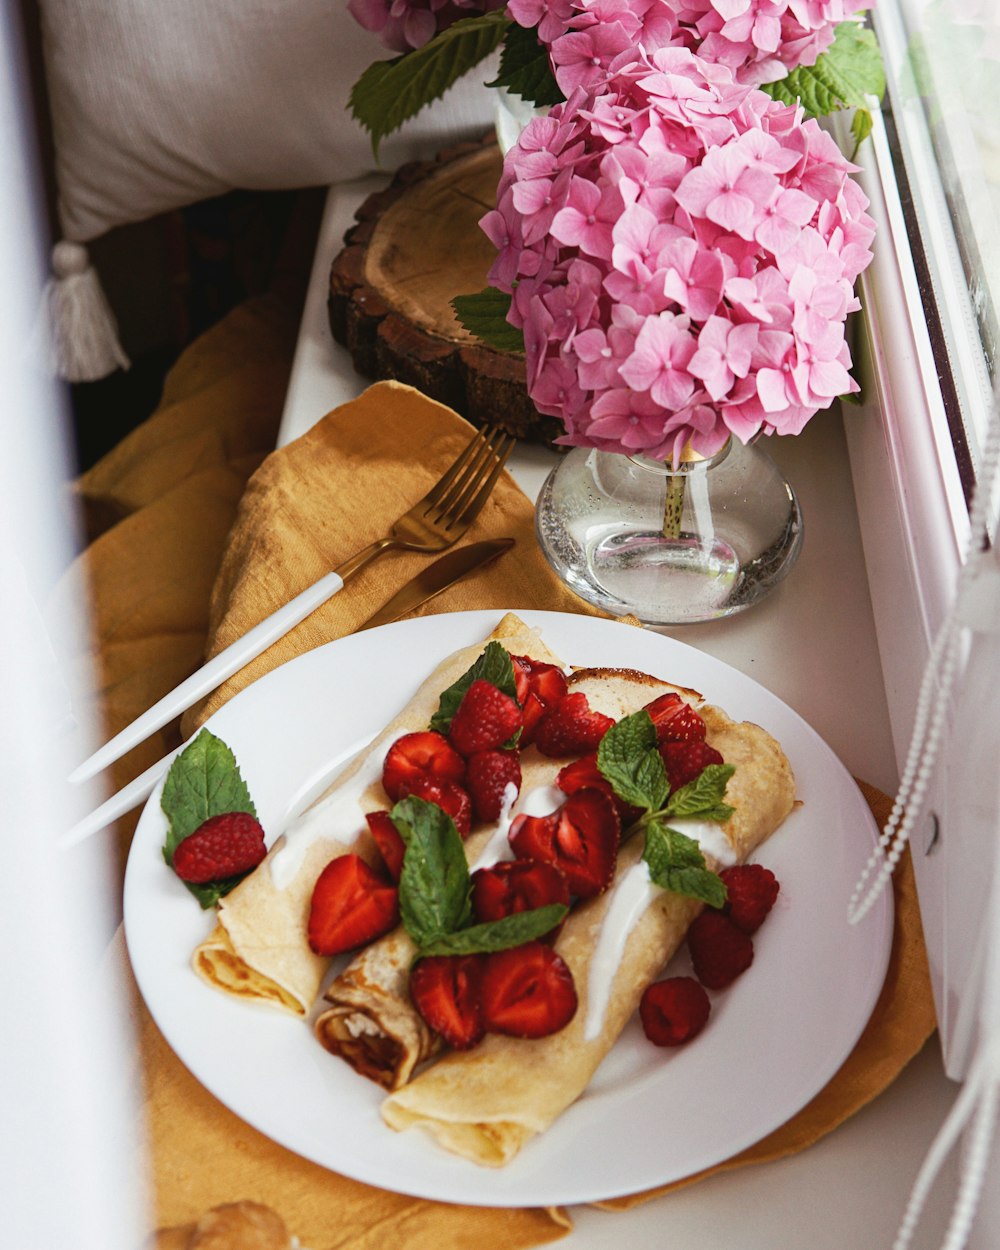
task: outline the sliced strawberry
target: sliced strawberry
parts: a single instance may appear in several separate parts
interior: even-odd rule
[[[754,952],[752,939],[735,925],[728,917],[713,909],[706,909],[692,923],[688,930],[687,939],[693,969],[698,979],[708,989],[719,990],[728,986],[752,964]]]
[[[403,782],[401,797],[414,796],[436,804],[451,817],[461,838],[466,838],[471,830],[473,811],[472,801],[466,788],[456,782],[440,779],[430,775],[423,774]]]
[[[525,1038],[544,1037],[561,1029],[573,1018],[578,1004],[576,988],[569,968],[550,946],[538,941],[489,954],[484,963],[480,986],[483,1021],[487,1031]]]
[[[544,712],[535,729],[535,744],[540,752],[549,757],[577,756],[596,750],[602,737],[614,723],[612,718],[591,709],[586,695],[581,692],[573,692],[566,695]]]
[[[507,785],[514,786],[514,798],[520,792],[521,784],[520,751],[515,749],[506,751],[496,750],[478,752],[470,756],[467,762],[466,782],[476,819],[482,822],[495,822],[499,817],[504,804]]]
[[[704,987],[692,977],[673,977],[650,985],[643,994],[639,1009],[640,1020],[646,1037],[658,1046],[678,1046],[694,1038],[706,1024],[710,1013],[710,1001]]]
[[[377,811],[366,814],[366,820],[373,839],[377,845],[388,872],[393,881],[398,882],[401,874],[405,852],[405,844],[389,813],[385,811]]]
[[[409,985],[410,995],[415,1007],[427,1024],[455,1049],[467,1049],[477,1044],[484,1035],[484,1025],[480,1002],[480,982],[485,959],[481,954],[458,956],[430,956],[420,959],[410,973]]]
[[[621,827],[626,828],[639,818],[642,809],[632,806],[620,798],[598,768],[596,752],[592,752],[563,767],[557,775],[555,785],[568,795],[585,788],[603,790],[612,798],[619,813]]]
[[[728,898],[723,911],[739,929],[748,934],[754,933],[761,925],[773,906],[780,889],[779,883],[772,872],[761,864],[746,864],[724,869],[719,875],[726,887]]]
[[[529,745],[533,742],[537,724],[548,709],[564,697],[568,689],[566,677],[562,670],[555,665],[535,660],[525,656],[512,657],[515,669],[515,680],[518,685],[518,699],[522,708],[523,727],[520,742],[522,747]]]
[[[562,872],[552,864],[537,861],[516,860],[499,862],[491,867],[480,869],[472,874],[471,903],[477,922],[483,923],[550,904],[570,905],[570,892],[568,884]],[[561,927],[561,923],[543,937],[545,941],[553,942]]]
[[[181,879],[192,884],[201,884],[220,881],[249,872],[265,858],[266,849],[263,829],[254,816],[245,812],[231,812],[210,817],[177,845],[172,858],[173,869]]]
[[[613,877],[620,837],[620,822],[614,802],[605,792],[595,789],[582,789],[571,795],[555,813],[541,817],[519,815],[513,820],[508,841],[519,859],[543,861],[555,865],[566,878],[571,893],[579,898],[593,897],[606,889]]]
[[[307,926],[307,935],[310,948],[319,955],[330,956],[360,947],[394,928],[399,921],[398,890],[357,855],[347,854],[330,861],[319,875],[313,890]]]
[[[473,753],[496,748],[509,741],[522,724],[521,712],[516,700],[488,681],[477,679],[471,683],[454,714],[449,731],[450,742],[460,754],[467,757]]]
[[[382,780],[383,788],[392,800],[396,801],[402,797],[405,784],[419,775],[428,774],[440,780],[447,780],[462,783],[465,772],[465,764],[462,757],[442,734],[432,731],[404,734],[392,744],[387,753],[383,767]]]
[[[659,751],[664,763],[671,790],[674,791],[696,778],[709,764],[722,764],[724,760],[720,752],[703,741],[696,740],[678,742],[668,741],[661,744]]]
[[[706,727],[703,718],[674,691],[662,695],[645,706],[645,710],[650,714],[656,729],[658,742],[673,741],[692,741],[705,739]]]

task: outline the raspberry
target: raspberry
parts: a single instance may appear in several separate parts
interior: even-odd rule
[[[521,784],[521,769],[519,752],[515,750],[506,751],[490,750],[472,754],[467,761],[466,787],[471,797],[473,810],[479,822],[495,822],[499,817],[503,806],[506,787],[512,784],[519,793]]]
[[[264,859],[266,852],[263,830],[254,816],[245,812],[232,812],[211,817],[178,844],[173,855],[173,868],[181,879],[192,884],[201,884],[220,881],[249,872]]]
[[[754,951],[752,939],[723,914],[712,909],[706,909],[697,917],[688,929],[687,942],[695,975],[707,989],[720,990],[731,984],[753,961]]]
[[[548,709],[537,724],[535,735],[535,743],[540,753],[549,757],[579,756],[596,750],[603,736],[614,723],[612,718],[591,709],[586,695],[581,692],[573,692],[566,695]]]
[[[672,792],[677,790],[697,777],[710,764],[720,764],[724,762],[723,757],[717,750],[701,740],[688,740],[679,742],[666,741],[661,744],[659,750],[664,763]]]
[[[693,978],[677,976],[649,985],[641,998],[639,1010],[640,1020],[646,1037],[658,1046],[678,1046],[694,1038],[706,1024],[710,1013],[710,1001],[704,987]]]
[[[746,934],[752,934],[759,928],[770,911],[778,895],[780,886],[772,871],[759,864],[749,864],[726,868],[719,875],[727,889],[728,901],[723,910],[735,925]]]
[[[449,739],[457,751],[466,757],[478,752],[497,748],[509,740],[522,724],[521,712],[515,700],[488,681],[477,679],[471,683],[453,716],[449,731]]]

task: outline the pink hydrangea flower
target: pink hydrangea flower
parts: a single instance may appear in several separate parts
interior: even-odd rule
[[[704,456],[717,452],[731,435],[745,441],[760,433],[798,433],[814,413],[854,388],[844,330],[847,315],[858,307],[853,284],[870,259],[874,228],[852,166],[817,125],[683,47],[668,45],[649,53],[634,50],[590,89],[578,85],[568,101],[531,123],[506,158],[496,207],[481,223],[499,250],[490,280],[512,296],[509,320],[525,332],[528,390],[538,409],[564,422],[563,443],[663,458],[675,458],[686,444]],[[718,0],[736,17],[750,10],[753,0]]]
[[[376,34],[383,45],[396,52],[404,52],[423,46],[435,35],[461,18],[505,8],[505,0],[348,0],[348,11],[362,27]]]

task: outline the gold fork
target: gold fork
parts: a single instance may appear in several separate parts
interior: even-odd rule
[[[493,428],[488,432],[480,431],[426,495],[392,524],[389,533],[349,558],[224,649],[95,752],[69,775],[74,784],[88,779],[219,686],[341,589],[348,579],[384,552],[395,548],[435,553],[451,546],[465,533],[488,499],[515,442],[513,436]]]
[[[421,500],[394,522],[388,534],[372,543],[338,566],[335,572],[344,580],[356,573],[385,551],[398,548],[432,553],[445,550],[464,534],[485,504],[515,443],[513,436],[492,427],[488,432],[480,430],[450,467]]]

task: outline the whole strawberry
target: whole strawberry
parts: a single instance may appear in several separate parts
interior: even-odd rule
[[[692,923],[688,930],[687,941],[693,969],[698,979],[707,989],[720,990],[728,986],[751,965],[754,955],[753,940],[732,922],[729,917],[714,909],[706,908]]]
[[[250,872],[265,858],[266,850],[263,829],[254,816],[245,812],[232,812],[211,817],[178,844],[173,855],[173,867],[178,876],[187,883],[197,884],[221,881]]]
[[[780,886],[772,871],[759,864],[745,864],[724,869],[719,875],[727,888],[727,902],[724,911],[738,928],[748,935],[756,932],[772,908],[779,892]]]
[[[467,758],[474,753],[494,749],[509,741],[522,724],[521,712],[516,700],[488,681],[477,679],[471,683],[453,716],[449,731],[449,740],[456,750]]]

